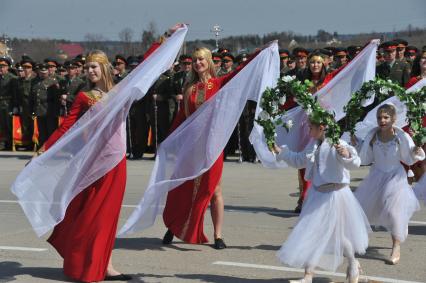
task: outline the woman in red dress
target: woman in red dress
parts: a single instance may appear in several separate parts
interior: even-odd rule
[[[411,78],[405,86],[406,89],[408,89],[414,85],[422,79],[426,78],[426,49],[423,49],[421,53],[417,56],[413,62],[413,65],[411,73]],[[410,167],[414,174],[415,181],[418,181],[422,175],[426,172],[426,161],[424,160],[416,163]],[[423,127],[426,127],[426,117],[423,117]],[[423,145],[423,149],[426,150],[426,145]],[[409,130],[407,126],[404,130]]]
[[[163,214],[163,219],[165,224],[168,229],[163,239],[163,244],[170,244],[175,236],[184,241],[190,243],[205,243],[209,240],[204,233],[203,229],[204,215],[209,203],[211,208],[211,213],[214,229],[214,248],[219,249],[227,248],[222,238],[222,229],[224,210],[224,205],[221,186],[221,180],[224,156],[223,152],[209,170],[202,175],[195,179],[187,181],[178,187],[168,193],[166,205]],[[181,124],[205,102],[215,95],[220,88],[224,85],[244,67],[251,60],[248,60],[242,65],[232,72],[224,76],[216,77],[216,73],[212,57],[211,51],[206,48],[197,48],[192,55],[193,61],[193,67],[189,81],[184,85],[184,98],[183,103],[172,125],[171,132]]]
[[[106,280],[131,280],[130,276],[117,272],[112,265],[111,260],[112,249],[114,244],[118,220],[126,184],[126,160],[124,154],[122,160],[110,171],[76,196],[69,205],[64,218],[55,228],[48,241],[58,252],[64,260],[63,265],[65,275],[75,280],[86,282],[92,282]],[[69,113],[60,128],[55,131],[42,147],[41,152],[48,149],[93,105],[106,93],[113,87],[113,71],[106,55],[101,51],[93,51],[87,57],[86,69],[90,87],[88,91],[78,93]]]

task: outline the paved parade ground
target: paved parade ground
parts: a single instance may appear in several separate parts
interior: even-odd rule
[[[296,169],[269,170],[264,168],[259,164],[230,162],[225,162],[222,184],[226,208],[223,236],[228,248],[220,251],[214,249],[209,245],[189,245],[176,240],[171,246],[163,246],[161,240],[166,230],[162,222],[162,217],[158,218],[155,226],[126,238],[117,239],[113,253],[113,261],[117,270],[135,277],[132,282],[266,282],[286,282],[303,276],[303,271],[283,266],[277,260],[275,254],[289,234],[297,219],[297,215],[292,212],[297,200],[297,180]],[[38,239],[9,189],[12,182],[31,156],[27,153],[0,152],[0,282],[69,282],[62,273],[62,260],[53,248],[45,241],[46,237]],[[408,239],[401,247],[401,261],[397,266],[386,265],[385,260],[391,252],[391,243],[390,234],[386,232],[375,232],[370,237],[370,247],[366,255],[359,256],[364,275],[369,277],[370,282],[426,282],[426,211],[422,204],[422,210],[416,213],[410,222]],[[150,160],[127,161],[128,171],[127,187],[120,219],[121,226],[140,199],[146,187],[154,162]],[[345,278],[345,264],[336,272],[318,272],[314,282],[343,282]],[[352,172],[352,186],[356,186],[368,171],[367,167]],[[211,243],[213,232],[209,210],[205,218],[205,229]]]

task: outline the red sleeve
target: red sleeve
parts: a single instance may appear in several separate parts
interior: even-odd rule
[[[65,118],[63,122],[59,128],[50,136],[43,146],[44,150],[48,150],[64,133],[68,131],[68,130],[88,108],[88,99],[86,95],[81,91],[77,96],[71,108],[69,114]]]
[[[405,88],[408,89],[411,87],[419,81],[419,78],[417,77],[411,77],[409,81],[406,83]]]
[[[161,44],[158,42],[154,42],[148,50],[144,53],[143,58],[144,60],[148,58]]]
[[[249,63],[263,50],[259,50],[257,51],[248,57],[248,59],[237,67],[236,69],[229,73],[218,78],[219,79],[220,87],[224,86],[228,81],[229,81],[236,75]]]

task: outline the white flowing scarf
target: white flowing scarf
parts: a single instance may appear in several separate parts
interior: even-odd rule
[[[393,104],[397,110],[396,117],[395,126],[402,128],[408,125],[406,115],[407,109],[404,103],[400,101],[398,97],[394,96],[387,99],[368,112],[368,114],[364,117],[363,121],[356,123],[356,135],[358,139],[364,140],[368,133],[372,128],[377,127],[377,120],[376,115],[379,107],[385,104]],[[426,85],[426,78],[422,79],[405,91],[408,94],[419,90]],[[345,132],[342,138],[347,141],[349,141],[350,137],[349,133]]]
[[[376,50],[380,40],[372,40],[360,53],[331,80],[322,88],[314,94],[318,99],[321,106],[330,111],[335,113],[335,117],[337,121],[343,118],[345,115],[343,108],[349,101],[353,92],[359,90],[364,82],[374,79],[376,66]],[[292,128],[288,132],[281,126],[276,127],[277,136],[276,141],[278,145],[287,145],[293,151],[299,152],[304,149],[310,140],[308,133],[308,121],[307,116],[302,108],[299,106],[290,110],[281,118],[286,122],[291,120],[293,124]],[[270,168],[279,168],[288,167],[284,161],[277,162],[275,156],[267,147],[262,127],[255,123],[250,136],[250,140],[259,158],[264,166]],[[256,112],[256,118],[262,110],[259,103]],[[372,103],[372,100],[367,102],[365,106]]]
[[[179,29],[141,64],[93,106],[48,150],[40,156],[31,161],[20,173],[11,187],[12,192],[17,196],[19,202],[37,235],[41,236],[51,229],[64,218],[67,207],[74,197],[112,169],[125,157],[126,143],[125,123],[130,107],[134,101],[143,98],[151,86],[173,63],[183,43],[187,30],[186,26]]]
[[[207,101],[194,113],[190,116],[165,140],[161,144],[157,152],[157,156],[149,184],[139,204],[120,231],[119,235],[129,234],[149,227],[153,225],[157,216],[163,211],[168,191],[172,190],[185,182],[196,178],[208,170],[218,158],[228,141],[236,125],[248,99],[256,101],[265,88],[273,84],[279,76],[279,63],[278,46],[275,42],[262,51],[233,78],[222,87],[214,97]]]

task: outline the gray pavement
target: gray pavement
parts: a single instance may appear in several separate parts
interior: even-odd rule
[[[226,208],[223,237],[230,248],[218,251],[207,245],[191,245],[176,241],[171,246],[162,246],[161,239],[166,230],[160,216],[155,226],[128,238],[117,239],[113,253],[113,263],[119,271],[135,276],[133,282],[285,282],[303,276],[302,271],[281,265],[275,257],[276,252],[289,234],[297,219],[297,215],[292,213],[297,200],[297,178],[295,169],[270,170],[264,168],[259,164],[226,162],[222,182]],[[45,239],[36,237],[15,198],[9,190],[11,184],[30,156],[26,153],[0,152],[0,282],[68,282],[61,270],[62,260]],[[395,266],[387,265],[384,260],[390,254],[391,242],[389,233],[381,231],[373,233],[370,238],[370,247],[367,254],[359,257],[365,275],[370,276],[369,282],[426,282],[426,209],[416,213],[410,224],[408,240],[402,245],[401,262]],[[154,163],[148,160],[128,161],[128,183],[120,221],[122,225],[142,196]],[[344,282],[345,264],[335,273],[326,272],[318,275],[313,282]],[[362,168],[352,172],[352,185],[356,186],[367,173],[369,168]],[[209,211],[205,218],[205,230],[211,241],[213,232]]]

